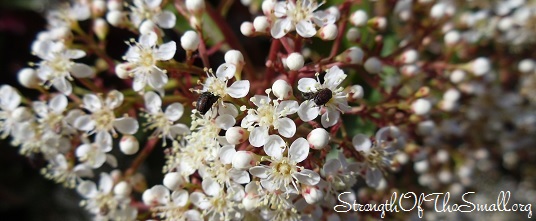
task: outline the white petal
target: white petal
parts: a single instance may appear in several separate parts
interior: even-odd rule
[[[175,206],[184,207],[188,202],[188,197],[189,199],[188,192],[184,190],[175,190],[177,191],[173,191],[173,192],[171,195],[172,200]]]
[[[115,156],[111,154],[106,154],[105,158],[105,162],[113,168],[116,168],[118,164],[118,162]],[[104,163],[103,161],[102,163]]]
[[[315,92],[317,91],[316,88],[318,84],[318,83],[315,79],[311,78],[301,78],[298,82],[298,90],[300,90],[302,92]]]
[[[218,117],[217,117],[215,121],[216,125],[221,128],[225,130],[229,129],[229,128],[234,126],[236,122],[236,120],[233,116],[229,115],[222,115]]]
[[[139,38],[139,43],[145,48],[149,48],[155,45],[157,40],[157,36],[156,33],[152,32],[149,32],[149,33],[141,35]]]
[[[209,178],[208,179],[204,179],[202,182],[202,187],[205,193],[210,196],[218,196],[219,194],[222,190],[220,185],[215,181]]]
[[[150,189],[151,193],[153,196],[153,200],[156,200],[159,204],[163,205],[168,203],[170,196],[169,190],[164,186],[162,185],[156,185]]]
[[[271,157],[276,159],[280,159],[286,147],[284,140],[281,137],[277,135],[270,135],[268,138],[266,143],[263,148],[266,154]]]
[[[296,126],[294,122],[290,119],[285,117],[286,118],[281,118],[277,120],[277,129],[280,135],[285,136],[283,137],[289,138],[293,137],[296,132]]]
[[[252,99],[250,99],[252,102],[253,103],[258,107],[268,104],[270,104],[271,99],[267,96],[263,95],[254,95]]]
[[[48,107],[45,103],[45,102],[40,101],[36,101],[32,103],[32,107],[34,111],[38,116],[42,117],[46,117],[48,114]]]
[[[240,170],[232,168],[229,172],[229,174],[232,180],[237,183],[242,184],[246,184],[250,182],[251,180],[248,172],[244,170]]]
[[[190,199],[192,202],[194,204],[199,208],[203,210],[209,209],[212,205],[208,198],[203,193],[197,192],[195,192],[190,195]]]
[[[158,96],[155,92],[149,91],[150,92],[146,92],[144,96],[145,103],[145,107],[148,111],[149,113],[154,114],[158,113],[161,109],[162,101],[159,95]]]
[[[367,171],[366,178],[366,182],[368,186],[373,187],[377,187],[383,177],[383,176],[380,170],[375,168],[369,168]]]
[[[236,71],[236,66],[232,64],[226,63],[222,64],[221,64],[216,71],[216,77],[221,80],[229,79],[233,78]]]
[[[340,117],[340,112],[337,110],[330,107],[328,107],[325,113],[322,115],[321,120],[323,127],[327,128],[332,126],[336,124],[338,121]]]
[[[369,138],[369,137],[363,134],[358,134],[354,136],[352,140],[352,143],[355,149],[359,151],[368,151],[372,147],[372,143]]]
[[[86,115],[81,116],[77,117],[73,123],[73,126],[78,129],[84,131],[89,131],[93,129],[94,129],[95,125],[94,121],[92,120],[90,116]]]
[[[68,104],[68,101],[66,97],[62,94],[59,94],[55,96],[49,101],[49,105],[48,105],[54,112],[58,114],[63,113],[63,112],[66,108]]]
[[[121,117],[123,118],[118,118],[113,122],[114,128],[115,128],[120,132],[124,134],[133,134],[137,132],[139,126],[137,120],[131,117]]]
[[[224,115],[225,114],[230,115],[234,117],[237,117],[238,115],[238,110],[234,104],[225,102],[219,102],[218,105],[218,112],[220,115]]]
[[[235,147],[232,145],[224,145],[219,151],[219,158],[222,164],[231,164],[233,158],[236,153]]]
[[[177,124],[170,127],[170,135],[174,138],[175,138],[180,135],[183,135],[191,133],[190,132],[190,128],[183,124]]]
[[[144,0],[144,3],[149,7],[147,8],[154,9],[160,6],[160,5],[162,1],[163,0]]]
[[[153,72],[149,75],[148,79],[148,83],[151,87],[155,89],[162,88],[168,81],[168,77],[166,74],[159,70],[155,69],[153,69]]]
[[[145,74],[138,74],[134,76],[133,85],[132,84],[134,92],[135,91],[139,91],[143,90],[147,82],[147,79]]]
[[[79,63],[74,63],[70,70],[70,73],[74,76],[78,78],[90,78],[94,76],[95,72],[91,67],[85,64]]]
[[[83,50],[73,49],[69,50],[65,50],[64,55],[67,57],[71,59],[78,59],[84,57],[86,54]]]
[[[72,92],[72,87],[71,83],[64,78],[56,78],[53,82],[52,84],[57,90],[66,95],[70,95]]]
[[[308,157],[309,149],[309,145],[308,141],[304,138],[300,137],[301,138],[296,139],[291,145],[288,153],[290,160],[296,163],[302,162],[304,160]]]
[[[116,90],[113,90],[109,92],[105,100],[105,105],[111,109],[114,109],[118,107],[123,103],[124,95],[120,92]]]
[[[317,32],[314,25],[311,21],[303,20],[301,20],[296,26],[296,30],[299,35],[305,38],[309,38],[315,35]]]
[[[324,164],[323,169],[325,174],[333,174],[337,172],[342,166],[340,161],[337,159],[330,159]]]
[[[105,173],[101,173],[99,183],[99,188],[100,192],[105,193],[110,193],[113,187],[114,186],[112,177],[109,174]]]
[[[97,188],[95,183],[91,181],[83,181],[78,184],[77,188],[76,188],[78,193],[86,198],[91,198],[95,196],[98,192],[97,193]]]
[[[298,102],[293,100],[289,100],[285,101],[282,101],[278,106],[276,110],[276,112],[280,114],[284,111],[285,115],[284,113],[285,117],[287,115],[293,114],[297,112],[299,107]]]
[[[8,110],[13,110],[17,108],[20,104],[21,100],[21,98],[17,91],[12,87],[8,85],[2,85],[0,89],[0,103],[3,109]]]
[[[91,145],[89,144],[81,144],[83,145],[78,146],[75,151],[75,155],[79,158],[87,155],[92,149]]]
[[[174,122],[181,118],[184,112],[184,108],[182,104],[180,103],[172,103],[167,107],[165,111],[165,115],[167,119]]]
[[[100,131],[99,133],[98,131],[95,137],[95,144],[99,145],[100,147],[105,148],[103,149],[107,152],[110,151],[105,149],[112,146],[113,139],[109,132],[105,131]]]
[[[267,127],[257,127],[255,128],[254,128],[249,137],[249,141],[251,145],[255,147],[259,147],[263,145],[267,142],[269,136]]]
[[[176,52],[176,43],[173,41],[171,41],[164,44],[160,45],[155,54],[155,59],[158,60],[169,60],[173,58]]]
[[[102,102],[100,98],[97,95],[93,94],[86,94],[83,98],[83,107],[91,112],[96,112],[102,109]]]
[[[320,107],[317,107],[315,103],[314,102],[310,100],[307,100],[301,103],[297,113],[302,121],[307,122],[315,119],[318,115],[320,111]]]
[[[324,78],[325,79],[324,84],[326,87],[332,90],[335,90],[339,85],[347,76],[338,66],[332,66],[327,72]]]
[[[93,157],[92,162],[90,165],[93,169],[96,169],[101,167],[107,159],[107,155],[103,152],[99,151],[97,151]],[[111,155],[110,155],[110,156],[114,157]]]
[[[275,21],[271,29],[271,34],[273,38],[277,39],[281,38],[287,34],[292,28],[292,23],[290,19],[279,19]]]
[[[264,165],[259,166],[251,167],[249,170],[250,174],[251,174],[256,177],[263,179],[267,178],[271,170],[271,168]]]
[[[250,83],[248,80],[241,80],[235,82],[229,87],[226,90],[226,91],[231,97],[236,98],[240,98],[244,97],[249,93]]]
[[[304,169],[298,173],[295,173],[294,176],[302,183],[308,185],[313,186],[319,183],[320,179],[320,175],[315,172],[311,170],[305,169]]]
[[[162,11],[162,12],[155,15],[156,22],[160,28],[169,29],[174,27],[176,22],[176,16],[172,13],[168,11]]]

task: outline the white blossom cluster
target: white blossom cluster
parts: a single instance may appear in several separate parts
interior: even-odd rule
[[[513,171],[523,162],[520,154],[536,142],[536,61],[532,58],[504,60],[475,51],[488,39],[512,46],[532,45],[535,34],[531,23],[536,5],[528,0],[496,1],[492,6],[474,6],[482,10],[466,10],[450,1],[397,1],[391,17],[354,7],[358,1],[344,1],[339,5],[327,5],[330,1],[301,0],[241,2],[249,7],[253,19],[242,23],[239,29],[244,36],[270,39],[272,45],[264,67],[253,67],[246,50],[237,47],[220,17],[224,13],[202,0],[169,1],[147,0],[124,1],[120,0],[73,1],[47,13],[48,29],[40,32],[30,48],[39,61],[18,72],[20,85],[41,92],[38,98],[26,97],[11,85],[0,85],[0,133],[26,156],[41,155],[48,163],[41,171],[46,178],[76,190],[82,198],[80,205],[97,220],[356,220],[359,213],[337,213],[332,209],[342,201],[380,201],[391,196],[384,193],[409,183],[408,179],[397,180],[391,175],[411,165],[418,185],[434,190],[450,189],[458,193],[475,186],[472,177],[477,171],[489,172],[500,166]],[[165,151],[162,183],[147,183],[139,168],[152,151]],[[110,28],[126,30],[136,35],[138,39],[123,39],[125,50],[120,58],[109,56],[105,47]],[[330,55],[319,53],[313,43],[318,38],[333,45]],[[224,59],[215,70],[208,67],[216,61],[208,56],[220,51]],[[519,186],[534,196],[530,179],[524,179]],[[177,24],[180,18],[192,30],[180,30]],[[173,39],[172,31],[177,32],[181,38]],[[108,83],[111,78],[123,84]],[[369,5],[384,7],[378,2]]]

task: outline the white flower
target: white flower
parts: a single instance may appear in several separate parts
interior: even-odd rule
[[[272,26],[271,33],[272,37],[278,39],[286,35],[289,31],[296,30],[300,36],[307,38],[314,36],[317,32],[315,25],[321,27],[335,22],[336,18],[335,16],[323,11],[314,12],[323,4],[319,4],[314,0],[299,0],[295,3],[291,1],[276,2],[274,8],[274,14],[277,18]]]
[[[350,188],[357,182],[356,175],[359,169],[359,164],[354,162],[349,164],[343,154],[339,151],[338,158],[334,158],[327,161],[324,165],[322,169],[322,175],[325,179],[328,185],[327,188],[327,194],[335,193],[346,189]]]
[[[40,128],[43,133],[51,132],[56,134],[65,135],[71,135],[76,132],[73,127],[69,125],[66,118],[63,114],[68,105],[68,101],[66,96],[62,94],[58,94],[51,98],[47,105],[45,102],[40,101],[36,101],[32,104],[34,112],[39,116],[38,122],[40,123]]]
[[[233,98],[241,98],[246,96],[249,92],[250,84],[248,80],[243,80],[235,81],[229,88],[227,85],[229,80],[233,78],[235,74],[236,70],[236,65],[225,63],[220,65],[216,71],[215,76],[211,70],[207,71],[208,77],[203,85],[203,89],[196,91],[199,93],[209,92],[218,97],[222,100],[228,95]]]
[[[209,220],[240,220],[243,216],[243,212],[238,207],[237,201],[241,200],[245,194],[243,187],[239,185],[234,185],[233,190],[227,189],[228,192],[236,193],[232,195],[225,192],[219,183],[209,178],[202,181],[202,186],[204,193],[199,192],[195,192],[190,195],[190,199],[193,204],[200,209],[203,210],[203,215]]]
[[[229,188],[235,184],[245,184],[250,182],[249,174],[246,170],[242,170],[238,169],[232,167],[232,163],[233,159],[237,152],[233,145],[224,145],[220,150],[218,155],[219,159],[212,162],[207,166],[200,169],[199,173],[204,179],[209,178],[223,185],[224,184]]]
[[[170,221],[191,221],[202,220],[201,215],[197,210],[188,209],[189,201],[189,195],[187,191],[180,189],[173,191],[170,196],[170,191],[164,186],[160,185],[156,185],[149,189],[144,192],[142,197],[145,204],[152,207],[150,208],[155,211],[157,216],[163,220]]]
[[[117,212],[118,208],[126,206],[124,204],[130,202],[127,200],[121,200],[121,198],[115,196],[113,192],[114,182],[112,178],[109,174],[105,173],[101,173],[99,183],[98,189],[96,185],[93,181],[82,181],[77,187],[77,192],[85,198],[85,200],[81,201],[81,205],[85,207],[86,210],[95,215],[95,220],[107,220],[115,217],[115,213]]]
[[[81,177],[92,177],[93,173],[91,169],[87,165],[81,164],[74,166],[68,162],[64,155],[60,154],[57,154],[49,158],[49,163],[46,168],[42,168],[41,172],[45,177],[45,178],[53,180],[58,183],[62,183],[66,187],[71,188],[75,188],[77,183]]]
[[[173,103],[168,106],[164,112],[163,112],[161,108],[162,102],[161,98],[154,92],[150,91],[144,95],[145,103],[147,114],[146,116],[148,121],[146,129],[150,130],[155,129],[153,135],[157,135],[163,138],[163,145],[166,145],[166,139],[172,140],[176,138],[180,135],[184,135],[190,133],[189,129],[186,125],[179,123],[175,124],[174,122],[181,118],[184,112],[184,108],[182,104],[178,103]]]
[[[137,132],[139,126],[137,120],[133,118],[125,116],[117,119],[113,111],[113,110],[121,105],[123,101],[123,94],[118,91],[114,90],[109,93],[104,101],[101,97],[94,94],[86,94],[83,98],[83,108],[92,113],[89,115],[83,114],[75,118],[73,125],[77,128],[90,134],[97,132],[101,132],[112,133],[115,137],[116,133],[116,130],[124,134],[133,134]],[[97,139],[96,142],[101,143],[105,141],[99,140]],[[99,136],[95,137],[99,138]]]
[[[49,25],[53,28],[68,27],[70,28],[73,22],[87,20],[91,15],[90,8],[88,4],[79,3],[75,3],[71,6],[63,6],[56,10],[51,10],[47,15],[47,20]]]
[[[17,91],[12,87],[8,85],[2,85],[0,88],[0,130],[2,139],[4,139],[11,134],[13,129],[15,125],[30,118],[31,115],[28,110],[24,107],[19,107],[21,102],[21,98]]]
[[[75,153],[79,160],[81,162],[93,168],[99,168],[108,160],[112,164],[116,164],[116,160],[114,156],[110,154],[107,155],[106,153],[112,150],[112,138],[110,134],[105,132],[98,132],[95,139],[95,140],[99,142],[90,143],[86,141],[76,149]]]
[[[176,22],[176,16],[171,12],[167,10],[161,10],[160,3],[161,5],[162,0],[133,0],[134,5],[131,9],[130,18],[132,22],[136,27],[140,26],[142,22],[147,20],[156,23],[160,28],[169,29],[174,27]]]
[[[176,43],[173,41],[168,42],[157,47],[156,45],[157,41],[157,36],[154,32],[150,32],[147,34],[143,34],[139,37],[139,41],[130,46],[130,47],[123,59],[127,61],[129,74],[134,78],[132,87],[136,91],[140,91],[148,84],[154,89],[161,89],[168,81],[168,77],[165,70],[163,70],[156,66],[158,61],[164,61],[172,59],[176,51]]]
[[[87,54],[84,51],[76,49],[67,49],[65,45],[61,42],[45,41],[36,41],[32,47],[33,51],[39,58],[44,60],[38,63],[37,76],[44,82],[47,87],[53,86],[59,91],[66,95],[72,94],[72,85],[68,80],[72,81],[73,80],[72,76],[79,78],[88,78],[93,76],[95,72],[92,68],[85,64],[72,62],[71,59],[78,59],[83,57]]]
[[[303,78],[298,81],[298,90],[314,97],[301,103],[298,110],[298,114],[301,119],[306,122],[313,120],[319,115],[321,106],[325,107],[326,111],[321,118],[321,122],[324,127],[330,127],[336,124],[340,117],[340,112],[348,111],[350,108],[347,103],[347,97],[343,90],[339,85],[347,76],[338,66],[334,66],[329,69],[324,77],[324,84],[319,84],[320,80],[311,78]]]
[[[241,125],[243,128],[247,128],[250,132],[249,141],[254,147],[259,147],[267,143],[269,135],[269,129],[273,128],[279,132],[279,134],[287,138],[291,138],[296,133],[296,126],[293,120],[292,120],[286,116],[296,113],[298,109],[298,105],[297,101],[285,101],[271,100],[268,96],[256,95],[250,99],[257,107],[257,109],[250,109],[247,116],[242,120]]]
[[[309,145],[306,139],[300,137],[292,143],[288,151],[287,156],[282,156],[286,149],[286,145],[282,138],[276,135],[271,135],[268,143],[264,146],[264,150],[269,157],[263,158],[271,163],[268,165],[263,165],[252,167],[249,170],[252,175],[260,178],[262,187],[268,190],[268,191],[279,190],[286,192],[297,192],[300,190],[299,185],[302,183],[311,186],[315,185],[320,181],[320,176],[315,172],[297,165],[308,157],[309,149]]]

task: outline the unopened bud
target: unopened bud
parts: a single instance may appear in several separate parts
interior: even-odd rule
[[[367,59],[364,64],[364,67],[366,71],[372,74],[376,74],[381,72],[383,67],[382,63],[381,62],[378,58],[374,57],[371,57]]]
[[[488,73],[491,69],[491,64],[489,59],[484,57],[480,57],[472,61],[471,66],[471,70],[475,75],[476,76],[481,76]]]
[[[119,27],[125,24],[126,20],[125,14],[118,10],[110,10],[106,15],[106,19],[111,25],[115,27]]]
[[[145,35],[145,34],[149,34],[151,32],[157,32],[157,27],[155,23],[153,21],[149,20],[146,20],[142,22],[139,28],[140,34]]]
[[[194,31],[188,30],[190,31],[186,31],[180,39],[181,46],[186,50],[189,51],[195,51],[197,50],[200,43],[200,40],[198,34]]]
[[[345,62],[351,64],[362,64],[363,62],[364,52],[360,47],[354,46],[355,47],[351,47],[344,52],[343,51],[342,58],[342,62]]]
[[[238,151],[234,154],[233,158],[232,163],[233,168],[241,170],[245,170],[250,168],[251,167],[256,165],[257,161],[255,154],[251,152],[247,151]]]
[[[459,42],[461,38],[461,36],[459,32],[454,30],[447,32],[444,37],[444,40],[445,44],[449,45],[453,45]]]
[[[272,91],[273,93],[278,99],[283,100],[288,99],[292,94],[292,88],[285,80],[279,79],[274,82],[272,86]]]
[[[360,33],[359,29],[353,27],[349,29],[346,34],[346,37],[348,41],[353,42],[357,41],[360,37]]]
[[[416,50],[412,49],[410,50],[408,50],[403,53],[400,58],[401,62],[405,63],[406,64],[410,64],[414,63],[418,60],[419,56],[418,52]]]
[[[424,115],[428,114],[431,109],[432,105],[431,105],[430,101],[427,100],[423,98],[421,98],[416,100],[411,104],[411,108],[415,114],[420,115]]]
[[[242,143],[248,139],[248,132],[246,129],[236,126],[228,129],[225,134],[225,137],[228,143],[232,145],[236,145]]]
[[[253,25],[253,23],[246,21],[241,24],[240,29],[241,33],[245,36],[251,36],[255,33],[255,29]]]
[[[320,36],[323,40],[333,40],[337,37],[338,33],[338,29],[336,25],[334,24],[327,24],[321,28],[319,32]]]
[[[403,75],[406,76],[410,77],[415,75],[419,72],[420,68],[416,65],[415,64],[412,64],[408,65],[403,65],[405,66],[401,67],[401,70],[400,70]]]
[[[94,20],[93,26],[93,30],[99,39],[105,39],[108,33],[109,29],[108,23],[103,19],[102,18],[98,18]]]
[[[108,12],[109,11],[121,11],[123,8],[123,1],[121,0],[109,0],[107,3]]]
[[[314,149],[322,149],[326,146],[327,146],[330,140],[330,135],[325,129],[321,128],[316,128],[309,133],[307,137],[307,141],[309,142],[311,148]]]
[[[356,99],[362,99],[364,96],[364,90],[362,86],[360,85],[351,85],[353,86],[349,86],[346,90],[347,94],[349,95],[351,99],[355,100]]]
[[[107,8],[107,5],[105,1],[103,0],[93,0],[91,3],[91,9],[92,15],[96,17],[100,17],[103,15]]]
[[[307,203],[311,204],[311,205],[316,203],[323,199],[324,195],[323,191],[318,188],[320,187],[314,186],[310,186],[304,185],[302,188],[302,195]]]
[[[258,16],[254,19],[253,24],[254,28],[256,32],[260,32],[265,33],[269,31],[270,24],[267,17],[265,16]]]
[[[335,20],[339,20],[340,16],[340,11],[337,6],[332,6],[328,8],[324,11],[327,12],[329,14],[334,16],[335,18]]]
[[[114,188],[113,190],[115,195],[122,196],[122,197],[129,196],[132,190],[132,188],[129,183],[125,182],[127,181],[122,181],[118,183],[117,183]]]
[[[119,145],[122,152],[127,155],[131,155],[137,153],[139,149],[139,143],[137,139],[134,136],[130,135],[123,135],[123,136],[120,141]]]
[[[163,181],[164,186],[173,191],[178,189],[181,188],[184,182],[184,178],[177,172],[170,172],[172,173],[167,173],[164,178]]]
[[[261,7],[264,14],[264,15],[269,16],[271,16],[273,14],[273,10],[275,6],[276,2],[277,1],[271,0],[264,0],[262,3]]]
[[[385,17],[374,17],[368,21],[368,25],[372,28],[376,30],[383,30],[385,29],[387,25],[387,21]]]
[[[354,26],[358,27],[362,27],[366,25],[368,20],[368,16],[366,12],[363,10],[358,10],[351,14],[350,21]]]
[[[121,79],[127,79],[131,76],[129,76],[130,65],[127,63],[122,63],[115,66],[115,72],[117,76]]]
[[[449,78],[452,83],[459,83],[464,80],[465,76],[466,76],[466,72],[462,70],[459,69],[452,71]]]
[[[301,69],[304,65],[304,57],[299,53],[294,52],[294,53],[289,54],[287,58],[286,59],[286,63],[288,68],[293,71]]]
[[[226,52],[224,56],[225,63],[227,63],[235,65],[236,69],[236,73],[234,74],[240,74],[245,64],[244,58],[241,52],[237,50],[230,50]]]
[[[18,73],[18,80],[21,85],[27,88],[37,88],[39,87],[40,79],[39,79],[35,70],[31,68],[22,68]]]
[[[518,70],[522,73],[530,73],[534,71],[536,66],[534,60],[530,59],[523,59],[523,60],[519,62],[518,66]]]
[[[185,3],[187,10],[191,13],[197,16],[201,15],[204,12],[205,8],[205,4],[204,0],[186,0]]]

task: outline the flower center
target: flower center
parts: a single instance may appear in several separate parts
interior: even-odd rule
[[[293,167],[289,162],[287,158],[285,158],[281,161],[276,163],[276,164],[274,167],[275,172],[282,176],[290,176],[293,172]]]
[[[151,68],[155,65],[156,61],[156,60],[154,57],[152,49],[147,49],[145,48],[140,51],[140,62],[139,60],[140,66],[142,66],[145,68]]]
[[[262,126],[271,126],[275,120],[276,116],[275,115],[275,106],[273,106],[268,103],[265,104],[260,106],[257,110],[259,118],[259,125]]]
[[[45,61],[45,65],[50,67],[53,71],[52,75],[51,73],[51,78],[62,77],[63,77],[68,73],[72,66],[73,62],[57,54],[55,54],[55,58],[50,61]]]
[[[95,123],[96,130],[99,131],[108,131],[112,129],[113,129],[113,123],[115,119],[114,113],[111,111],[107,109],[103,109],[92,114],[92,117]]]
[[[209,87],[209,91],[213,93],[213,94],[217,96],[224,97],[225,94],[226,96],[226,88],[227,83],[228,82],[216,79],[212,81]]]

